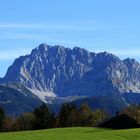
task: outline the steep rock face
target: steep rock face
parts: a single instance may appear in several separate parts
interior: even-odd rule
[[[126,59],[123,61],[127,68],[126,70],[125,79],[125,83],[129,86],[127,87],[131,90],[129,91],[135,92],[133,91],[138,92],[140,92],[140,65],[135,59],[131,59],[130,58]]]
[[[60,90],[64,88],[65,83],[78,79],[83,76],[83,74],[90,70],[92,67],[92,58],[93,60],[94,53],[90,53],[87,51],[83,49],[78,48],[74,48],[73,50],[65,48],[61,46],[56,46],[52,47],[44,44],[41,44],[40,46],[32,51],[30,55],[24,56],[19,57],[21,58],[16,59],[12,66],[8,69],[6,76],[3,79],[4,82],[14,81],[20,82],[30,88],[34,90],[36,90],[56,93]]]
[[[49,96],[63,96],[80,95],[97,96],[101,96],[129,92],[133,92],[140,93],[140,64],[133,59],[120,60],[116,55],[110,54],[106,52],[96,54],[80,48],[76,47],[72,49],[66,48],[62,46],[50,46],[45,44],[41,44],[41,45],[33,50],[30,55],[22,56],[15,60],[12,66],[10,66],[5,76],[2,81],[6,83],[12,81],[21,83],[30,89],[38,96],[42,99]]]
[[[87,94],[91,96],[94,96],[99,95],[97,96],[103,95],[107,95],[112,93],[119,92],[120,86],[119,84],[122,84],[123,80],[123,74],[125,70],[121,60],[117,57],[111,54],[109,54],[106,52],[102,53],[100,53],[95,55],[93,62],[93,68],[84,75],[78,83],[75,83],[74,87],[72,89],[76,90],[79,94],[85,95]]]

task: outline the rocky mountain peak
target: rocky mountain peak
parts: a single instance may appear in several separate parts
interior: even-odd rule
[[[121,59],[116,56],[112,54],[107,52],[97,53],[97,54],[78,47],[74,47],[73,49],[66,48],[62,46],[58,45],[53,46],[42,44],[33,50],[30,55],[22,56],[15,60],[13,64],[9,68],[5,76],[2,80],[4,82],[8,82],[12,81],[21,83],[32,91],[42,99],[44,99],[49,96],[60,96],[83,95],[91,95],[89,96],[103,95],[111,93],[117,93],[115,92],[122,93],[131,91],[140,92],[140,64],[136,60],[132,59],[127,59],[122,61]]]
[[[126,58],[128,59],[123,60],[123,61],[127,66],[133,68],[131,67],[135,68],[133,67],[139,67],[140,66],[138,61],[137,61],[134,59]]]

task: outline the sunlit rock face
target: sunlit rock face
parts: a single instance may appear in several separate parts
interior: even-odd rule
[[[9,68],[5,76],[1,81],[4,83],[11,82],[17,82],[21,83],[33,92],[43,100],[44,100],[44,97],[67,96],[76,95],[99,96],[114,94],[122,94],[127,92],[131,92],[140,93],[140,64],[136,60],[132,59],[121,60],[116,56],[107,52],[97,53],[90,52],[84,49],[76,47],[72,49],[67,48],[58,45],[54,46],[50,46],[45,44],[40,45],[32,51],[30,55],[22,56],[15,60],[13,64]]]

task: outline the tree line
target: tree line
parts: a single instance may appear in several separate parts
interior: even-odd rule
[[[125,114],[137,121],[137,122],[140,126],[140,105],[132,105],[130,106],[129,106],[121,111],[119,112],[119,116],[121,114]]]
[[[46,104],[42,104],[42,105],[34,109],[33,112],[29,112],[22,114],[22,115],[15,118],[7,117],[5,114],[4,110],[1,108],[0,109],[0,131],[17,131],[32,130],[45,129],[49,128],[66,127],[86,126],[96,126],[100,123],[104,121],[107,117],[107,115],[104,111],[100,110],[95,110],[93,111],[87,104],[83,104],[79,107],[72,103],[66,103],[68,104],[63,104],[59,112],[55,114],[55,113],[52,112]]]

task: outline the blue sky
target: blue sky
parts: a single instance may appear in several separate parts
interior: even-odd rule
[[[21,55],[28,54],[31,50],[37,46],[42,43],[46,43],[52,45],[58,44],[63,45],[67,47],[71,47],[77,46],[82,47],[94,52],[107,51],[113,53],[117,55],[123,59],[129,57],[136,58],[139,62],[140,60],[140,0],[0,0],[0,77],[4,76],[9,65],[11,65],[15,58],[19,57]]]

